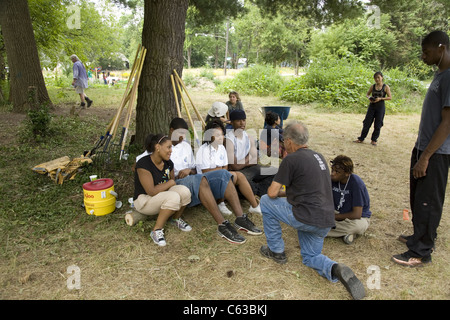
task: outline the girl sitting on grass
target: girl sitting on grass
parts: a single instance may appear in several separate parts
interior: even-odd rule
[[[172,141],[166,136],[161,134],[151,135],[146,138],[146,150],[148,154],[138,160],[135,167],[135,178],[134,205],[136,210],[145,215],[158,215],[155,225],[150,234],[153,241],[160,246],[165,246],[164,227],[168,219],[172,217],[170,221],[183,231],[190,231],[192,228],[180,218],[185,208],[191,201],[191,194],[188,188],[182,185],[176,185],[173,170],[174,166],[170,158],[172,151]]]

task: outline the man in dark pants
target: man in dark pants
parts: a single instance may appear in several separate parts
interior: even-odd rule
[[[394,255],[391,260],[401,265],[415,267],[431,262],[431,257],[438,228],[442,214],[450,162],[450,57],[449,38],[447,34],[441,31],[433,31],[422,40],[422,60],[428,65],[437,65],[438,69],[424,99],[418,138],[411,156],[410,191],[410,197],[414,233],[410,236],[400,236],[399,240],[406,243],[409,250],[402,254]]]

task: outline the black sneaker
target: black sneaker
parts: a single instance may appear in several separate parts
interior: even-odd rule
[[[242,244],[246,242],[246,239],[238,233],[236,229],[232,226],[228,220],[225,220],[222,224],[218,225],[218,233],[219,235],[227,240],[232,243],[238,244]]]
[[[238,217],[237,217],[234,224],[238,229],[246,232],[251,235],[261,235],[262,231],[254,225],[254,223],[248,218],[246,214],[242,215],[244,216]]]
[[[282,264],[286,263],[287,262],[287,258],[284,252],[280,253],[276,253],[271,251],[268,246],[263,245],[260,249],[260,253],[265,257],[272,259],[276,262]]]
[[[423,267],[424,265],[432,262],[431,255],[430,256],[418,258],[419,257],[413,257],[407,252],[401,254],[395,255],[392,256],[391,260],[396,263],[403,266],[414,267]]]
[[[355,300],[359,300],[365,297],[365,289],[363,285],[350,268],[342,264],[334,264],[332,268],[332,274],[339,279],[339,280]]]

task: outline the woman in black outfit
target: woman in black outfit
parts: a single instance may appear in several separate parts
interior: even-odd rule
[[[391,92],[389,86],[383,83],[383,74],[379,71],[374,74],[375,84],[372,85],[367,93],[367,97],[370,101],[365,118],[363,122],[363,128],[360,136],[354,142],[358,143],[362,143],[366,137],[373,122],[374,124],[374,128],[371,139],[371,144],[376,147],[377,143],[377,140],[380,134],[381,127],[383,126],[383,122],[385,113],[385,100],[391,100]]]

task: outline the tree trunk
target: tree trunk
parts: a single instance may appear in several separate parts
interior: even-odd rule
[[[189,0],[174,0],[168,1],[158,0],[144,1],[144,22],[142,34],[142,45],[148,50],[146,56],[139,84],[136,111],[136,143],[143,146],[146,136],[150,133],[168,133],[170,121],[177,116],[176,106],[170,76],[175,68],[181,78],[183,67],[183,46],[185,38],[185,21]]]
[[[5,44],[8,63],[10,74],[10,92],[9,99],[13,106],[13,111],[18,112],[23,112],[29,109],[28,96],[28,88],[33,85],[37,90],[37,97],[40,104],[51,104],[45,84],[41,68],[36,44],[35,40],[27,0],[2,0],[0,11],[0,23]]]

